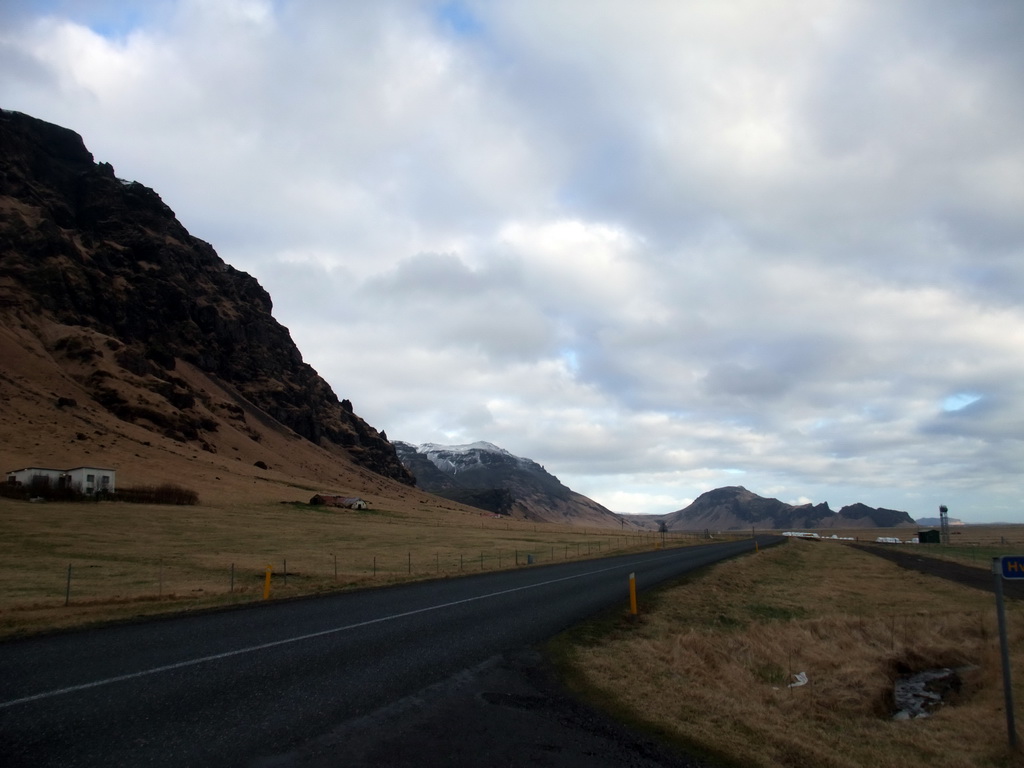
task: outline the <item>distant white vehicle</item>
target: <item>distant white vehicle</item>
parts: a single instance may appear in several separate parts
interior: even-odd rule
[[[819,539],[821,538],[819,534],[810,532],[804,532],[790,531],[788,532],[783,532],[782,535],[796,538]]]

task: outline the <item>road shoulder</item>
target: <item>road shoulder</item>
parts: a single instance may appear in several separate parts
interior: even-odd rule
[[[572,697],[557,680],[552,667],[538,650],[524,649],[498,656],[369,715],[350,721],[285,755],[271,757],[251,763],[254,768],[324,768],[342,765],[352,768],[417,768],[475,766],[538,766],[564,768],[586,765],[590,768],[700,768],[704,764],[686,758],[615,721]]]

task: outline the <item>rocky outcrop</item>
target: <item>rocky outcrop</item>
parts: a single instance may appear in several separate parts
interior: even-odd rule
[[[219,423],[234,421],[257,439],[261,429],[286,428],[314,443],[339,447],[359,465],[410,485],[414,482],[385,437],[352,412],[351,403],[340,401],[328,384],[303,360],[287,329],[273,318],[271,297],[255,279],[223,262],[210,245],[190,235],[155,191],[138,183],[119,180],[110,164],[96,163],[77,133],[19,113],[2,111],[0,123],[0,321],[33,329],[42,345],[99,404],[122,419],[142,424],[164,435],[213,449]],[[183,364],[197,368],[230,394],[230,399],[215,402],[178,372]]]
[[[906,512],[882,508],[872,508],[861,503],[851,505],[845,506],[839,510],[838,515],[842,522],[837,522],[836,525],[859,526],[868,527],[872,526],[883,527],[892,527],[917,523]]]

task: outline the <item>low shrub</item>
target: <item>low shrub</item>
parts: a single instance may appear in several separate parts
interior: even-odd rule
[[[132,503],[151,504],[198,505],[198,495],[196,491],[168,483],[156,486],[132,486],[121,488],[113,493],[98,492],[94,494],[86,494],[72,488],[59,486],[44,482],[34,482],[28,485],[17,483],[0,483],[0,497],[23,500],[42,499],[49,501],[93,502],[107,500]]]
[[[85,494],[73,487],[50,483],[47,477],[35,477],[29,484],[15,483],[0,483],[0,497],[24,500],[35,499],[44,499],[48,501],[95,501],[98,497]]]
[[[198,504],[198,492],[168,482],[157,486],[132,486],[119,488],[117,492],[110,497],[114,500],[133,503],[152,504],[194,505]]]

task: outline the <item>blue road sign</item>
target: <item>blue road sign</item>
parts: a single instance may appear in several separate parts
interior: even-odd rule
[[[1001,574],[1004,579],[1024,579],[1024,555],[1009,555],[1000,557],[1000,570]]]

